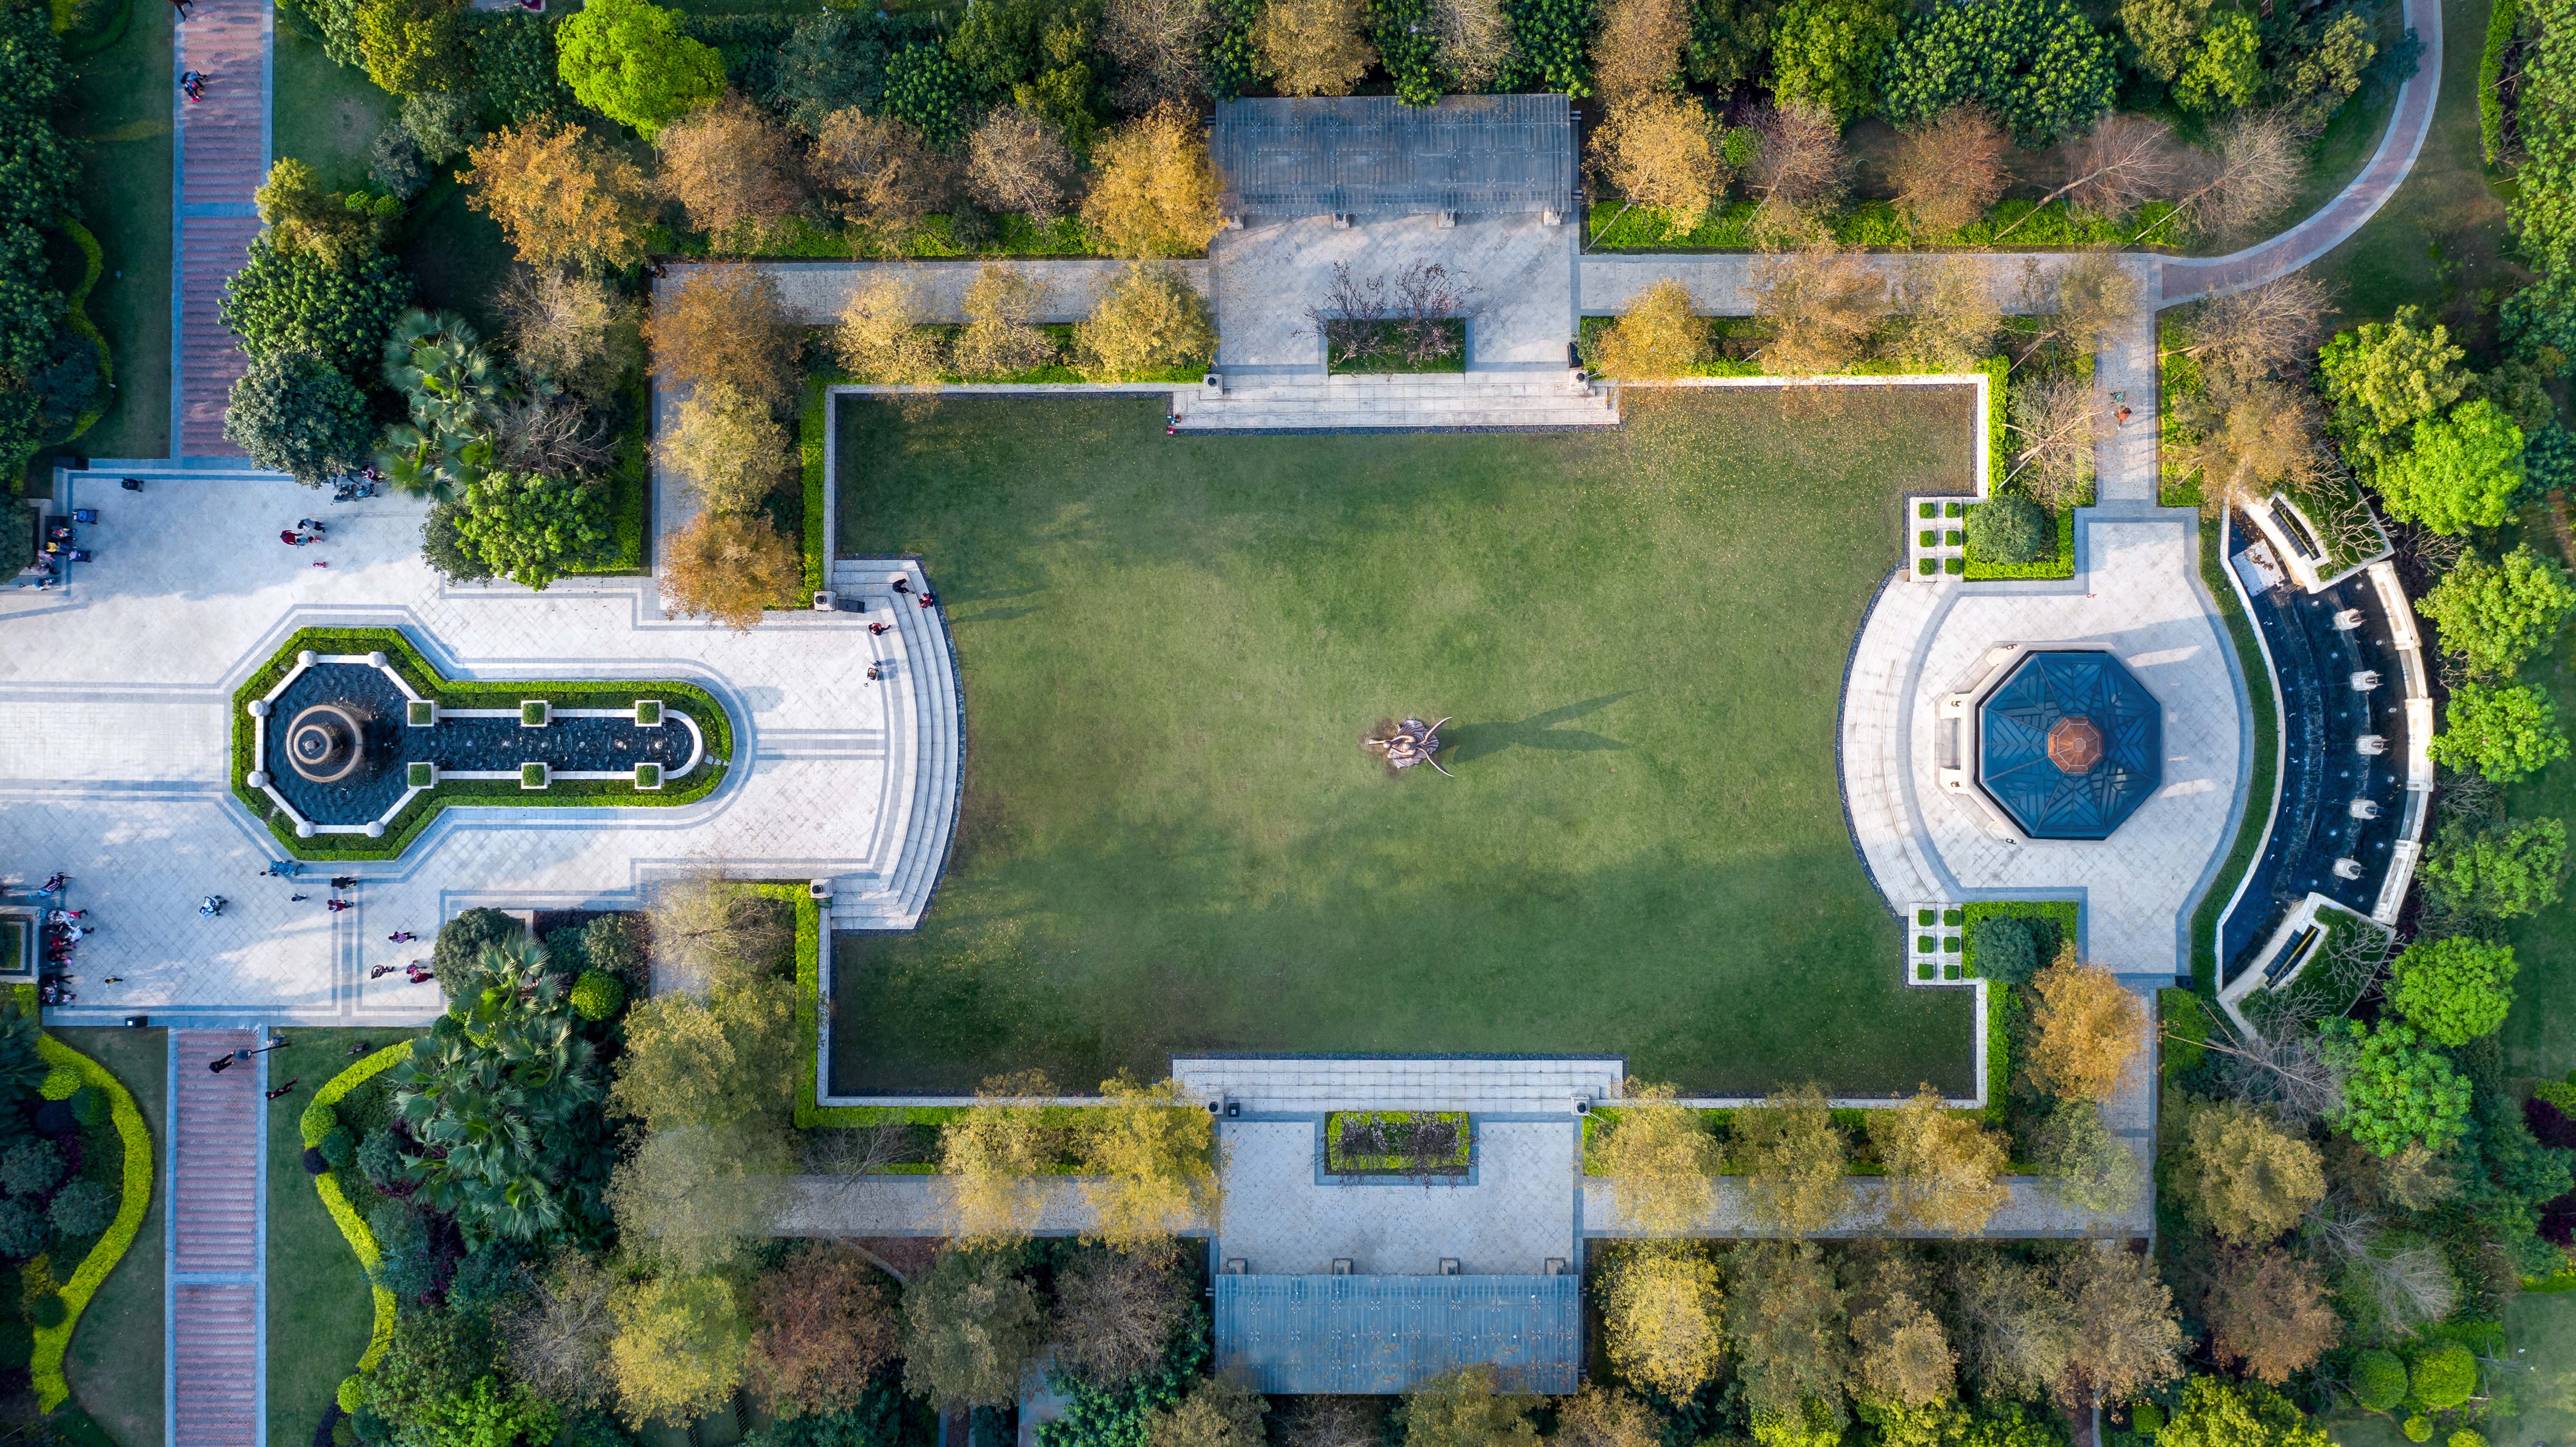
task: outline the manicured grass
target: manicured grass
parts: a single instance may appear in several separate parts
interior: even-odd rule
[[[1900,929],[1860,869],[1838,797],[1834,741],[1845,659],[1866,607],[1899,558],[1902,494],[1968,490],[1974,418],[1966,389],[1701,390],[1640,400],[1626,428],[1602,434],[1165,437],[1157,399],[945,400],[916,423],[881,403],[842,408],[843,552],[923,554],[956,631],[971,739],[962,829],[938,898],[918,935],[840,940],[832,1080],[839,1091],[969,1086],[998,1069],[1032,1066],[1085,1089],[1122,1067],[1159,1077],[1169,1050],[1626,1052],[1640,1077],[1734,1093],[1820,1073],[1836,1093],[1970,1090],[1967,994],[1903,989]],[[1447,716],[1445,765],[1390,778],[1357,744],[1372,722],[1408,711]]]
[[[2492,362],[2494,305],[2500,294],[2519,287],[2527,276],[2503,255],[2508,239],[2502,204],[2487,183],[2481,151],[2476,85],[2489,0],[2444,0],[2444,69],[2434,122],[2415,166],[2396,193],[2359,233],[2316,263],[2315,274],[2338,290],[2342,314],[2332,320],[2339,327],[2388,316],[2400,305],[2415,304],[2448,325],[2482,366]]]
[[[352,1372],[368,1345],[373,1323],[373,1301],[364,1272],[324,1206],[304,1168],[297,1118],[321,1086],[351,1062],[350,1047],[361,1040],[379,1048],[415,1033],[407,1029],[288,1029],[289,1045],[267,1055],[272,1086],[298,1081],[296,1089],[268,1105],[267,1417],[269,1447],[305,1447],[340,1381]]]
[[[140,1231],[127,1253],[84,1310],[66,1358],[66,1373],[78,1404],[123,1447],[158,1447],[164,1426],[164,1210],[167,1084],[167,1033],[159,1029],[79,1028],[53,1030],[65,1043],[105,1065],[132,1092],[153,1138],[155,1199]]]
[[[82,173],[75,193],[84,219],[102,247],[104,270],[87,300],[85,311],[110,344],[116,386],[103,417],[69,447],[95,457],[159,458],[169,454],[172,119],[170,6],[130,0],[131,12],[116,43],[73,62],[72,108],[59,122],[82,146]]]

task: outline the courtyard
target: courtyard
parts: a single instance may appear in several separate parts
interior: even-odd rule
[[[1852,639],[1892,563],[1902,495],[1971,489],[1973,395],[1966,387],[1693,391],[1645,401],[1611,434],[1164,437],[1157,399],[945,399],[923,412],[853,397],[839,408],[841,554],[922,554],[952,624],[967,707],[967,774],[956,851],[918,934],[837,936],[830,1092],[959,1090],[1001,1071],[1037,1068],[1077,1090],[1124,1069],[1155,1078],[1174,1050],[1621,1053],[1631,1075],[1709,1093],[1757,1092],[1810,1076],[1840,1095],[1973,1090],[1967,992],[1903,990],[1898,923],[1862,868],[1838,798],[1833,738]],[[1375,721],[1446,715],[1444,766],[1391,778],[1357,743]]]

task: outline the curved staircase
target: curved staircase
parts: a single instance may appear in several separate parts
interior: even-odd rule
[[[903,699],[887,717],[889,765],[894,780],[884,835],[895,847],[882,872],[837,877],[827,923],[834,930],[913,929],[930,901],[953,837],[961,794],[964,743],[961,690],[942,608],[920,608],[914,599],[931,585],[917,558],[834,559],[828,581],[838,606],[892,619],[892,631],[868,637],[873,659],[888,665],[888,682],[902,686]],[[897,573],[909,579],[910,593],[896,594],[890,585]]]

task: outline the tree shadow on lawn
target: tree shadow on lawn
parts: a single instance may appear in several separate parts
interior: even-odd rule
[[[1515,723],[1453,724],[1444,732],[1440,763],[1456,768],[1513,747],[1564,752],[1626,751],[1632,745],[1585,730],[1558,728],[1562,724],[1588,715],[1630,696],[1636,690],[1625,690],[1533,715]]]

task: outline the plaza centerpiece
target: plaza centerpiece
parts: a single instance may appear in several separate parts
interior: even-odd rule
[[[1977,783],[2022,833],[2033,839],[2107,839],[2156,789],[2160,780],[2161,708],[2153,696],[2109,653],[2096,650],[2048,650],[2027,653],[1978,706]]]
[[[235,796],[265,821],[283,848],[305,858],[381,858],[397,856],[426,823],[449,804],[679,804],[702,798],[720,782],[731,751],[731,728],[722,708],[703,690],[675,681],[546,684],[454,682],[433,668],[400,630],[304,630],[259,670],[236,697]]]

